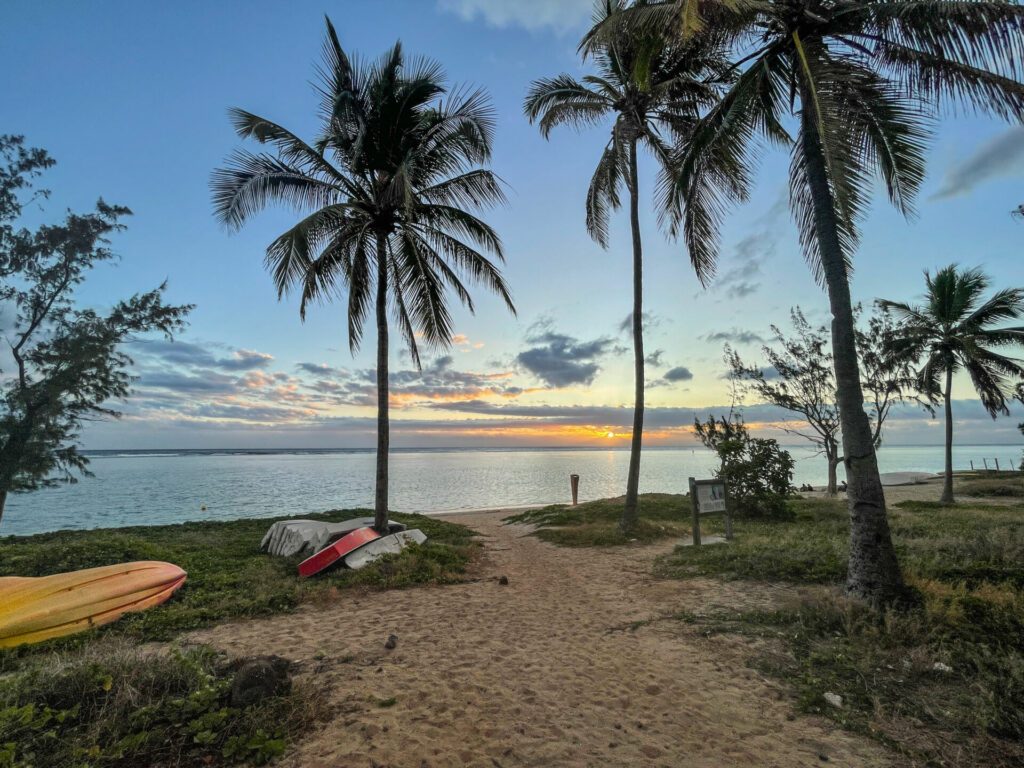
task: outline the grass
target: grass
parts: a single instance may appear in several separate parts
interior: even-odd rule
[[[308,601],[328,602],[344,589],[383,589],[461,581],[478,548],[474,532],[464,526],[425,516],[394,514],[392,519],[422,530],[429,540],[356,571],[338,569],[312,579],[300,579],[295,571],[299,559],[262,555],[258,546],[273,518],[86,531],[70,531],[0,539],[0,575],[38,576],[125,561],[164,559],[186,569],[189,579],[168,603],[137,614],[129,614],[107,627],[38,644],[0,651],[0,768],[18,768],[42,765],[79,768],[267,763],[281,754],[299,735],[329,715],[324,697],[303,686],[242,709],[230,706],[230,691],[236,667],[209,648],[157,650],[143,642],[170,640],[184,632],[232,618],[263,616],[288,611]],[[305,517],[333,521],[368,515],[366,510],[347,510]],[[377,702],[381,708],[395,705],[392,699]]]
[[[959,480],[957,490],[962,494],[974,497],[999,497],[1024,498],[1024,472],[1003,472],[975,473]]]
[[[727,547],[680,548],[656,562],[656,571],[660,576],[682,578],[694,575],[709,575],[721,578],[820,584],[839,583],[846,577],[848,520],[844,502],[824,499],[792,499],[795,519],[790,522],[735,521],[736,540]],[[948,581],[1011,583],[1017,588],[1024,588],[1024,507],[969,504],[946,507],[936,502],[906,501],[890,509],[890,523],[900,562],[908,572],[920,577]]]
[[[800,710],[825,715],[849,728],[874,736],[909,756],[917,764],[951,766],[1020,766],[1024,755],[1024,504],[997,506],[978,501],[947,508],[932,502],[904,502],[891,509],[891,526],[900,560],[916,601],[880,617],[857,602],[842,599],[835,588],[810,589],[812,596],[768,610],[718,611],[704,616],[683,613],[678,619],[699,625],[705,633],[731,632],[776,640],[762,644],[754,665],[793,684]],[[736,521],[736,541],[728,546],[678,549],[656,562],[655,572],[670,579],[696,576],[834,586],[842,582],[846,566],[847,515],[844,503],[826,500],[794,500],[794,521],[767,523]],[[838,708],[826,702],[825,693],[842,695],[843,705]]]
[[[531,510],[506,518],[506,523],[525,523],[537,526],[534,535],[546,541],[564,546],[575,547],[624,545],[635,541],[648,542],[689,535],[690,506],[688,496],[666,494],[645,494],[640,497],[640,509],[638,525],[630,536],[624,536],[618,527],[624,504],[624,497],[582,503],[577,506],[557,505]],[[705,523],[702,519],[702,533]]]
[[[223,522],[198,522],[176,525],[58,532],[0,539],[0,575],[38,576],[113,563],[140,560],[160,560],[175,563],[188,572],[188,581],[168,603],[142,613],[128,615],[98,633],[125,635],[141,641],[169,640],[181,633],[232,618],[264,616],[291,610],[307,601],[330,600],[340,589],[359,588],[385,589],[460,581],[478,546],[473,540],[475,533],[464,526],[425,516],[394,514],[393,519],[424,531],[429,541],[384,558],[359,571],[338,569],[311,579],[300,579],[295,571],[299,558],[271,557],[259,551],[260,540],[274,519],[247,519]],[[371,514],[364,510],[347,510],[308,516],[304,518],[336,521]],[[88,633],[50,642],[70,646],[83,642],[97,633]],[[7,657],[36,651],[37,645],[0,653],[0,672]]]
[[[232,707],[230,692],[237,667],[212,649],[200,646],[154,654],[125,639],[108,638],[69,653],[49,653],[0,678],[0,767],[30,766],[134,768],[148,766],[215,765],[239,763],[263,764],[280,755],[297,737],[330,715],[325,697],[313,687],[296,685],[243,708]]]

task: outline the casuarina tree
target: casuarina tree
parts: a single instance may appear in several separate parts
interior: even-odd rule
[[[797,414],[807,427],[782,426],[787,432],[810,441],[825,455],[828,469],[827,494],[837,494],[837,467],[844,460],[840,450],[840,418],[837,406],[834,368],[826,326],[812,326],[800,308],[791,310],[792,335],[787,335],[776,325],[771,326],[774,337],[772,344],[761,347],[769,366],[745,363],[736,351],[727,346],[726,357],[731,376],[761,400]],[[910,400],[917,401],[913,368],[915,350],[908,347],[899,336],[902,329],[886,311],[878,311],[869,318],[866,328],[857,327],[857,342],[861,364],[862,383],[875,446],[881,445],[884,424],[894,405]]]
[[[0,300],[6,307],[0,324],[8,347],[9,368],[0,372],[0,519],[9,494],[36,490],[89,475],[88,458],[80,452],[78,443],[83,422],[120,416],[116,404],[130,394],[132,361],[123,346],[141,334],[156,332],[169,337],[184,326],[190,307],[164,304],[164,285],[117,302],[105,312],[77,305],[75,292],[95,266],[114,259],[109,237],[124,228],[121,220],[131,211],[99,201],[92,213],[67,213],[61,222],[30,228],[21,225],[23,209],[29,200],[44,200],[49,192],[32,188],[36,178],[55,163],[45,150],[26,147],[22,136],[0,135]]]

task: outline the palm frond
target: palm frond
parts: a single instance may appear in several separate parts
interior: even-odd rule
[[[613,105],[606,95],[593,91],[565,73],[556,77],[538,79],[532,83],[524,104],[524,112],[531,123],[538,122],[543,138],[548,138],[552,129],[559,125],[568,125],[577,129],[588,127],[596,124],[606,117]]]
[[[618,134],[613,131],[610,139],[603,152],[590,182],[586,198],[586,228],[591,237],[603,248],[607,248],[609,240],[609,212],[618,209],[621,203],[620,188],[629,176],[627,149],[619,139]]]
[[[239,149],[229,157],[225,167],[214,171],[211,176],[211,185],[215,215],[221,222],[234,229],[240,228],[248,218],[264,209],[270,202],[279,201],[299,211],[335,202],[342,196],[339,188],[267,154],[255,154]]]
[[[779,71],[785,64],[776,51],[767,50],[760,61],[743,72],[721,100],[695,126],[689,138],[680,148],[674,174],[663,176],[664,207],[671,213],[673,235],[680,230],[692,264],[702,282],[706,283],[713,275],[717,259],[720,226],[726,212],[732,204],[746,198],[752,170],[751,148],[759,131],[778,141],[790,140],[781,125],[780,112],[782,105]]]
[[[502,298],[513,317],[517,314],[510,289],[500,271],[487,257],[455,237],[441,230],[434,228],[418,228],[418,234],[430,244],[436,253],[444,256],[436,262],[435,267],[443,272],[455,275],[446,261],[450,261],[456,270],[476,283],[484,285],[488,290]],[[463,302],[472,308],[472,302],[467,292]]]

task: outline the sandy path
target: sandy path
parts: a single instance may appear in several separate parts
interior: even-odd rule
[[[604,550],[558,548],[527,536],[527,527],[500,525],[501,513],[458,517],[482,534],[487,551],[476,583],[341,597],[336,603],[270,619],[224,625],[192,635],[237,654],[275,653],[302,662],[303,672],[331,689],[337,717],[293,751],[283,764],[307,768],[456,766],[772,766],[869,766],[890,765],[890,758],[877,744],[839,730],[822,720],[795,716],[780,686],[744,666],[752,649],[738,638],[704,638],[692,628],[675,621],[657,621],[630,631],[617,627],[684,608],[776,600],[788,590],[708,581],[659,581],[651,578],[651,560],[671,544]],[[399,637],[395,651],[383,648],[390,632]],[[382,708],[377,702],[394,697],[395,705]],[[509,585],[498,585],[497,575],[508,575]]]

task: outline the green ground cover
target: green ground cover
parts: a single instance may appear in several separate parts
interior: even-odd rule
[[[680,548],[656,561],[655,573],[668,578],[712,577],[823,586],[809,591],[809,597],[768,610],[715,611],[708,615],[685,614],[677,617],[709,634],[736,633],[775,641],[761,644],[753,665],[792,684],[799,710],[825,715],[850,728],[874,736],[910,757],[914,764],[944,766],[1007,766],[1024,764],[1024,504],[998,506],[975,501],[947,508],[932,502],[902,502],[890,510],[894,541],[911,590],[907,605],[880,615],[839,595],[846,564],[847,513],[843,501],[794,500],[795,520],[786,522],[737,521],[735,542],[726,546]],[[828,702],[825,693],[841,696],[841,707]]]
[[[624,504],[624,497],[586,502],[577,506],[555,505],[526,511],[504,519],[508,523],[525,523],[536,525],[535,535],[546,541],[564,546],[582,547],[591,546],[612,546],[638,542],[649,542],[689,534],[690,505],[688,497],[669,494],[643,494],[640,498],[639,520],[635,530],[628,536],[624,536],[617,526]]]
[[[0,768],[128,768],[268,762],[284,752],[290,742],[331,714],[315,686],[299,684],[250,704],[232,704],[231,692],[239,664],[203,646],[152,646],[149,641],[172,641],[185,632],[226,620],[288,612],[307,601],[331,601],[339,590],[399,588],[461,581],[479,548],[470,529],[438,518],[395,514],[392,519],[422,530],[429,540],[356,571],[338,569],[313,579],[300,579],[295,571],[300,558],[269,557],[258,550],[263,534],[275,518],[85,531],[69,531],[0,539],[0,575],[37,576],[133,560],[160,560],[175,563],[187,571],[188,580],[169,602],[140,614],[131,614],[104,628],[38,644],[0,651]],[[371,514],[364,509],[303,516],[332,522]]]

